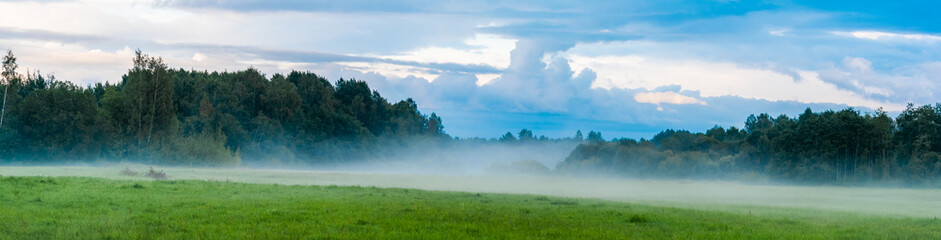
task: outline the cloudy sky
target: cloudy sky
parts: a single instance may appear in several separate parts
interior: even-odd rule
[[[811,106],[815,111],[853,107],[865,113],[881,107],[891,113],[903,110],[907,103],[926,104],[941,102],[934,92],[941,92],[941,18],[936,16],[941,2],[851,1],[630,1],[453,1],[431,0],[401,1],[348,1],[184,0],[32,1],[0,0],[0,49],[13,49],[21,66],[83,85],[104,81],[117,82],[130,66],[134,48],[163,58],[171,67],[197,70],[236,71],[252,66],[269,75],[297,70],[312,71],[329,79],[350,78],[365,80],[391,101],[414,97],[423,112],[437,112],[443,117],[446,131],[460,137],[494,137],[524,128],[552,137],[571,136],[577,130],[599,130],[607,137],[648,137],[668,127],[702,131],[716,125],[741,127],[749,113],[796,114]]]

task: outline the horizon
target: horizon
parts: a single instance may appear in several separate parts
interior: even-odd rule
[[[684,129],[700,133],[715,125],[742,127],[747,115],[761,113],[794,116],[809,107],[815,111],[836,110],[851,107],[866,113],[881,107],[895,117],[909,102],[919,106],[939,102],[933,92],[940,90],[935,77],[941,70],[941,23],[932,17],[933,2],[903,6],[887,3],[774,1],[757,3],[730,1],[652,3],[612,1],[585,3],[568,1],[511,3],[480,1],[471,2],[399,1],[382,4],[354,2],[182,1],[2,1],[0,7],[9,11],[0,17],[0,49],[10,49],[17,55],[22,72],[37,70],[83,86],[100,82],[118,82],[132,64],[133,48],[164,59],[171,68],[232,72],[253,66],[268,76],[293,70],[313,72],[335,82],[339,78],[364,80],[391,102],[413,97],[424,114],[436,113],[444,119],[445,131],[453,136],[494,138],[525,128],[552,138],[573,136],[577,130],[602,132],[604,137],[648,138],[665,129]]]

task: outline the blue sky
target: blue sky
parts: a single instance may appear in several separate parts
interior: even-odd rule
[[[932,104],[941,101],[935,92],[941,92],[941,19],[935,16],[941,4],[933,1],[572,1],[265,1],[259,0],[173,1],[18,1],[0,0],[0,49],[12,49],[19,58],[19,65],[81,84],[119,80],[130,66],[134,48],[162,57],[172,66],[187,69],[238,70],[253,66],[270,75],[305,69],[335,80],[342,77],[365,80],[391,101],[414,97],[423,112],[436,112],[443,117],[446,131],[459,137],[494,137],[524,128],[552,137],[571,136],[577,130],[603,132],[605,137],[648,137],[668,127],[702,131],[716,125],[741,127],[749,113],[796,114],[809,107],[815,110],[855,108],[867,113],[881,107],[891,113],[903,110],[907,103]]]

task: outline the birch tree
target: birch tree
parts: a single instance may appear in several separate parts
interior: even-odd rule
[[[7,50],[7,55],[3,59],[2,67],[3,69],[2,74],[0,74],[0,77],[2,77],[2,83],[4,86],[4,92],[3,96],[2,107],[0,107],[0,129],[2,129],[3,123],[3,119],[5,112],[7,95],[8,91],[10,85],[15,83],[17,79],[16,69],[17,69],[16,57],[13,54],[11,50]]]
[[[161,58],[151,57],[137,50],[134,60],[134,66],[125,79],[125,95],[131,99],[133,119],[137,121],[133,128],[138,144],[151,143],[155,135],[159,135],[169,129],[175,116],[175,111],[173,103],[173,83],[166,66]]]

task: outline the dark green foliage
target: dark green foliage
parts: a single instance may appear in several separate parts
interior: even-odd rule
[[[601,132],[590,131],[587,136],[587,138],[586,140],[590,142],[600,142],[604,141],[603,136],[602,138]]]
[[[504,142],[516,142],[517,140],[517,139],[512,133],[508,132],[505,134],[500,138],[499,137],[499,141]]]
[[[162,59],[149,56],[138,50],[134,61],[134,66],[124,78],[121,89],[124,94],[124,103],[130,107],[128,116],[119,116],[133,120],[126,123],[127,125],[117,127],[128,129],[138,146],[143,146],[152,143],[155,139],[164,137],[170,133],[175,119],[176,110],[173,101],[173,82]]]
[[[519,139],[517,139],[521,142],[526,142],[535,140],[535,138],[532,131],[524,128],[518,133]]]
[[[296,165],[330,164],[358,159],[383,158],[394,152],[391,148],[400,147],[407,142],[423,143],[449,140],[440,117],[433,113],[428,117],[419,111],[416,103],[410,99],[391,104],[363,81],[341,79],[334,85],[313,73],[293,71],[286,76],[277,74],[269,79],[253,68],[237,72],[205,72],[169,69],[160,58],[151,57],[137,50],[133,66],[118,84],[98,84],[85,88],[38,74],[30,74],[24,82],[14,73],[4,73],[3,88],[9,90],[4,124],[0,129],[0,161],[26,163],[99,160],[104,159],[177,165],[226,166],[278,163]]]
[[[2,72],[0,72],[0,85],[3,85],[2,99],[0,99],[0,156],[8,156],[13,155],[20,144],[18,133],[10,126],[15,126],[16,122],[11,122],[9,116],[14,114],[7,114],[7,105],[14,106],[23,97],[19,95],[10,93],[17,93],[19,88],[21,77],[16,71],[18,65],[12,51],[8,50],[2,61]],[[4,160],[0,158],[0,163]]]
[[[91,155],[98,155],[102,150],[103,144],[109,140],[106,135],[109,127],[104,121],[104,116],[98,107],[95,97],[90,90],[79,88],[67,82],[53,82],[49,88],[35,90],[24,98],[17,106],[17,115],[19,119],[19,140],[24,144],[20,151],[45,159],[56,158],[79,158]]]
[[[745,123],[745,129],[715,127],[703,133],[694,133],[684,130],[665,130],[648,140],[623,139],[609,142],[591,141],[576,148],[556,170],[565,172],[600,171],[615,175],[641,177],[745,179],[751,180],[757,175],[770,179],[803,183],[848,184],[880,183],[937,186],[941,184],[941,105],[916,107],[911,105],[894,120],[883,111],[862,114],[851,108],[838,111],[812,112],[809,108],[795,119],[784,115],[775,117],[765,114],[749,116]]]
[[[220,131],[214,135],[210,134],[201,134],[186,136],[172,136],[171,138],[161,142],[157,152],[162,154],[158,157],[166,164],[175,165],[198,166],[213,166],[217,165],[228,166],[238,166],[241,162],[241,155],[237,152],[234,153],[225,147],[225,137]]]

